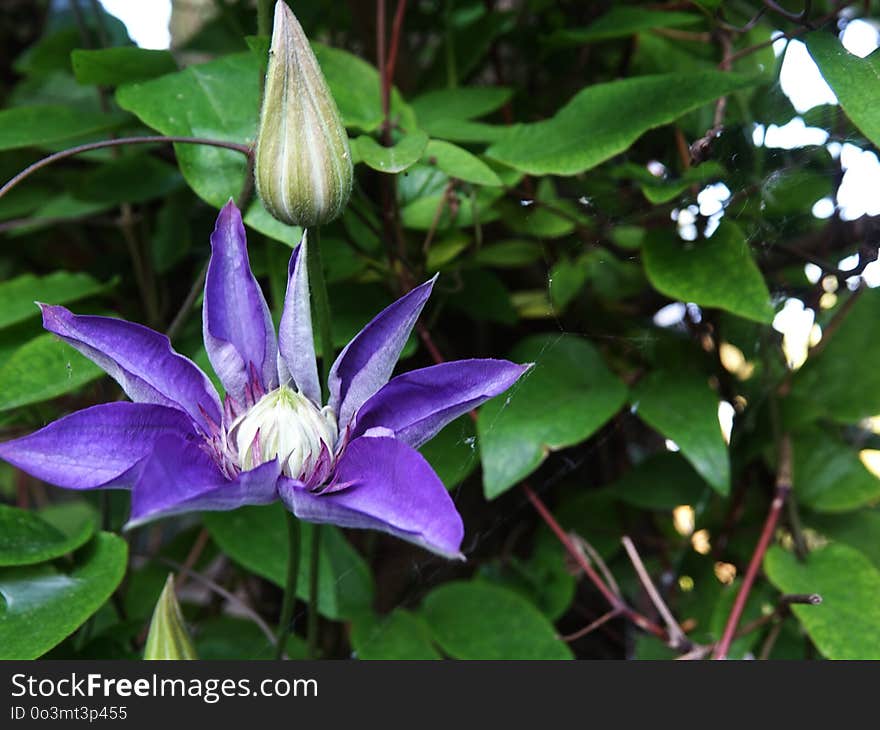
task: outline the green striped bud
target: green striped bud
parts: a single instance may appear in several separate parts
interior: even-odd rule
[[[144,660],[193,660],[197,657],[184,623],[181,611],[175,595],[173,575],[169,575],[164,588],[155,607],[144,651]]]
[[[283,0],[275,5],[274,23],[256,148],[255,175],[256,189],[266,208],[273,216],[284,223],[308,227],[331,221],[341,214],[351,194],[353,171],[348,138],[337,107],[306,36],[296,18]]]

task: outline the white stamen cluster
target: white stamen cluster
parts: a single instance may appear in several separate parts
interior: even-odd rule
[[[327,471],[332,464],[338,432],[335,414],[329,406],[320,409],[302,394],[287,386],[281,386],[263,396],[250,408],[233,422],[229,430],[229,442],[237,448],[239,469],[248,470],[278,457],[284,475],[308,483],[317,469]]]

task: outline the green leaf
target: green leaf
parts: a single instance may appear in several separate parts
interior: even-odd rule
[[[279,502],[265,507],[247,507],[228,512],[214,512],[202,514],[205,526],[222,550],[245,568],[282,587],[286,584],[288,545],[284,508]],[[373,596],[373,587],[368,567],[338,529],[325,525],[322,529],[322,547],[319,565],[319,587],[318,608],[322,615],[333,620],[351,619],[369,610]],[[297,586],[297,595],[304,600],[308,600],[312,524],[301,523],[300,570]]]
[[[817,530],[825,537],[836,542],[840,542],[856,549],[865,554],[879,570],[880,568],[880,510],[874,508],[857,510],[853,512],[830,514],[815,514],[803,515],[804,523],[810,527]]]
[[[38,146],[107,131],[118,127],[126,119],[126,115],[95,113],[87,112],[64,106],[48,105],[31,105],[0,110],[0,151],[24,147]]]
[[[428,142],[428,137],[424,132],[417,130],[406,135],[392,147],[385,147],[369,136],[363,135],[351,140],[351,147],[354,163],[362,162],[371,168],[386,173],[400,173],[415,164],[422,156]]]
[[[559,619],[570,607],[575,594],[576,579],[567,566],[564,552],[557,538],[543,530],[536,541],[532,555],[525,561],[514,555],[481,566],[478,574],[481,580],[513,590],[531,602],[551,621]]]
[[[832,544],[810,553],[803,564],[794,555],[775,546],[768,551],[764,561],[764,569],[771,582],[785,594],[818,593],[824,599],[820,605],[792,605],[791,609],[809,635],[818,650],[828,659],[880,659],[880,573],[863,554],[852,548],[841,544]]]
[[[434,660],[443,658],[432,644],[431,632],[421,617],[405,610],[397,609],[387,616],[380,618],[368,617],[354,622],[352,626],[351,641],[356,657],[363,660]]]
[[[87,274],[60,271],[40,277],[27,273],[0,283],[0,328],[36,317],[40,311],[34,302],[38,301],[50,304],[66,304],[99,293],[107,287]]]
[[[76,556],[75,564],[68,570],[61,570],[50,564],[44,564],[0,569],[0,659],[32,659],[40,656],[55,646],[79,627],[106,601],[122,580],[127,562],[127,546],[124,540],[114,534],[100,533],[94,541]]]
[[[146,80],[179,70],[171,53],[165,50],[153,50],[134,47],[117,47],[94,50],[75,49],[71,54],[71,63],[76,80],[81,84],[92,84],[102,86],[117,86],[124,83]]]
[[[169,574],[152,616],[143,654],[144,660],[193,660],[198,658],[187,630],[175,592],[174,575]]]
[[[657,371],[645,378],[635,387],[631,397],[633,408],[641,419],[665,437],[675,442],[683,455],[712,487],[722,495],[728,494],[730,487],[730,466],[728,452],[721,430],[718,418],[718,396],[700,376],[682,374],[671,371]]]
[[[36,513],[0,504],[0,567],[25,565],[29,565],[55,559],[79,548],[95,533],[96,525],[94,518],[82,520],[68,532],[62,531]]]
[[[557,519],[567,532],[574,532],[588,541],[603,558],[610,559],[621,547],[620,536],[626,532],[620,518],[619,506],[610,490],[606,489],[583,489],[581,485],[570,485],[563,497],[554,510]],[[540,530],[549,539],[558,540],[545,525]]]
[[[626,388],[607,368],[595,348],[587,341],[572,335],[537,335],[522,341],[510,354],[510,359],[519,363],[535,362],[535,367],[505,395],[490,401],[481,408],[477,425],[483,470],[484,492],[488,499],[495,498],[534,471],[551,452],[579,443],[593,434],[620,409],[626,399]]]
[[[457,659],[501,660],[505,659],[572,659],[571,651],[557,636],[552,624],[528,601],[512,591],[480,582],[451,582],[443,585],[431,592],[424,601],[422,612],[438,643],[446,654]]]
[[[470,415],[465,414],[446,426],[432,439],[421,447],[420,451],[448,489],[452,489],[469,476],[477,466],[478,461],[475,444],[476,443],[475,428]]]
[[[344,122],[347,127],[369,132],[377,130],[383,121],[379,75],[376,68],[356,55],[344,50],[315,43],[312,46]],[[401,125],[408,131],[413,132],[416,127],[415,118],[412,110],[403,100],[396,88],[392,88],[391,99],[391,114],[400,118]]]
[[[860,459],[857,451],[843,442],[827,429],[817,427],[795,435],[793,441],[794,473],[794,487],[798,502],[820,512],[839,512],[856,509],[877,499],[880,495],[880,479],[866,469]]]
[[[488,245],[476,251],[473,257],[473,262],[482,266],[501,268],[516,268],[528,265],[542,258],[544,253],[541,245],[532,241],[520,240],[506,240]]]
[[[588,272],[586,267],[580,259],[574,261],[562,256],[551,269],[548,278],[548,287],[552,303],[560,312],[564,310],[582,289],[588,278]]]
[[[876,367],[880,359],[880,289],[863,291],[819,355],[809,359],[794,377],[791,395],[839,422],[849,423],[880,413],[880,368]]]
[[[432,137],[462,143],[489,143],[504,140],[508,133],[508,127],[467,120],[440,118],[432,122],[427,130]]]
[[[710,238],[689,242],[681,241],[673,232],[657,231],[648,236],[643,247],[643,262],[646,273],[653,287],[663,294],[677,300],[696,303],[706,307],[717,307],[746,318],[763,323],[771,323],[774,314],[768,289],[757,266],[752,258],[750,249],[740,229],[733,223],[725,220]]]
[[[563,46],[580,45],[593,42],[626,37],[644,30],[651,30],[659,28],[681,27],[701,22],[702,16],[688,13],[653,10],[643,7],[614,7],[585,28],[573,28],[556,31],[547,40],[548,45]]]
[[[490,322],[511,326],[516,324],[518,317],[509,292],[500,278],[492,272],[485,269],[471,269],[461,272],[462,289],[449,298],[449,305],[474,320]]]
[[[619,500],[643,509],[663,511],[669,511],[680,505],[695,505],[702,499],[708,485],[682,456],[673,452],[665,451],[650,456],[627,472],[624,476],[609,487],[612,494]]]
[[[592,168],[629,148],[646,131],[671,122],[684,114],[725,95],[752,85],[755,79],[719,71],[705,71],[687,74],[669,74],[631,78],[590,86],[582,90],[550,120],[510,127],[501,140],[492,145],[487,152],[488,156],[530,174],[574,175]]]
[[[47,333],[38,336],[22,345],[0,364],[0,412],[24,405],[41,402],[72,391],[100,377],[104,373],[99,367],[67,345],[56,339],[53,335]]]
[[[135,114],[143,123],[164,134],[202,137],[239,143],[252,143],[255,137],[258,117],[260,86],[259,62],[252,53],[230,54],[210,63],[191,66],[182,71],[144,82],[126,84],[117,90],[116,99],[121,107]],[[246,157],[235,151],[202,145],[176,144],[175,151],[181,173],[198,196],[219,209],[242,189],[246,173]],[[255,200],[245,214],[245,222],[256,230],[283,241],[299,241],[299,229],[280,223],[266,213],[259,200]]]
[[[218,616],[199,622],[194,639],[198,656],[203,660],[268,660],[273,658],[275,650],[269,639],[253,621],[224,616]],[[307,648],[304,640],[295,635],[290,635],[287,641],[286,652],[289,659],[307,659]]]
[[[653,204],[661,204],[671,201],[679,196],[694,184],[707,182],[713,179],[721,178],[724,173],[723,167],[715,161],[710,160],[698,166],[689,168],[678,178],[656,177],[645,166],[627,163],[617,168],[612,172],[612,176],[617,179],[631,179],[636,181],[646,199]]]
[[[476,156],[460,147],[448,142],[437,140],[431,140],[427,145],[424,154],[425,159],[436,166],[450,177],[479,185],[498,186],[502,185],[502,181],[490,167]]]
[[[501,87],[460,87],[429,91],[412,100],[411,105],[419,122],[419,126],[430,134],[433,123],[438,120],[471,120],[490,114],[504,105],[512,95],[512,89]]]
[[[876,51],[865,58],[860,58],[848,52],[835,35],[821,30],[806,35],[807,49],[821,71],[822,75],[834,92],[840,104],[853,124],[869,139],[880,146],[880,54]]]

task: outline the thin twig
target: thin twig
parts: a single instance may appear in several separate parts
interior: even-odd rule
[[[621,541],[634,568],[642,584],[655,607],[666,624],[670,647],[680,648],[690,644],[685,634],[657,590],[640,557],[632,541],[629,536],[623,535]]]
[[[611,606],[617,609],[640,628],[665,640],[668,636],[664,629],[627,605],[610,589],[583,554],[579,552],[569,537],[543,502],[533,490],[527,482],[522,482],[522,487],[527,497],[541,517],[569,553]]]
[[[239,143],[195,137],[177,136],[136,136],[119,138],[80,145],[55,153],[39,160],[21,171],[0,188],[0,199],[22,181],[39,170],[56,162],[79,154],[93,150],[127,145],[172,143],[205,145],[233,150],[246,155],[252,155],[252,147],[248,145]]]
[[[606,563],[598,552],[589,541],[574,531],[570,531],[569,535],[576,547],[580,550],[585,551],[590,560],[598,567],[607,583],[611,589],[617,596],[622,598],[622,592],[617,582]]]
[[[726,658],[755,579],[773,535],[786,498],[792,487],[792,450],[790,437],[785,433],[780,439],[775,493],[761,534],[747,569],[746,573],[723,632],[722,637],[713,653],[713,659],[722,659]]]
[[[243,600],[227,590],[211,579],[194,570],[190,569],[174,560],[161,556],[141,556],[147,559],[156,560],[172,568],[178,572],[182,572],[203,585],[235,606],[258,626],[269,642],[271,646],[276,647],[276,639],[271,629],[261,617]]]
[[[559,638],[563,641],[569,643],[573,642],[591,633],[609,621],[621,614],[620,608],[614,608],[601,616],[583,628],[573,633],[566,635],[561,635]]]

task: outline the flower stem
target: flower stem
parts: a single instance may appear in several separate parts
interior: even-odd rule
[[[311,288],[314,314],[317,320],[321,350],[321,358],[322,386],[324,402],[328,401],[329,393],[328,379],[334,354],[333,347],[330,309],[320,250],[320,229],[316,227],[311,230],[313,239],[307,249],[307,264]],[[318,595],[321,537],[321,525],[313,524],[311,530],[311,543],[309,581],[309,608],[307,628],[307,637],[308,657],[316,658],[318,634]]]
[[[285,511],[288,530],[289,549],[287,579],[276,637],[276,649],[275,658],[279,660],[283,656],[291,628],[292,617],[296,598],[300,559],[300,525],[298,520],[292,513]]]

